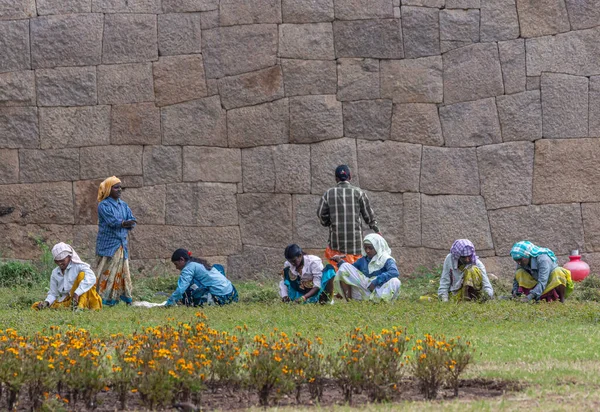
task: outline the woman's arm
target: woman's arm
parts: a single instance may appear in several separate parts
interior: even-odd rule
[[[538,272],[538,282],[536,286],[532,289],[528,297],[530,300],[533,299],[539,300],[545,289],[547,285],[551,270],[552,261],[548,256],[543,255],[538,257],[537,256]]]
[[[178,282],[178,286],[171,296],[167,301],[166,306],[172,306],[182,299],[184,294],[191,284],[193,280],[194,275],[193,271],[189,265],[188,265],[182,269],[180,275]]]
[[[399,277],[400,275],[395,261],[391,257],[385,262],[385,266],[381,269],[381,273],[378,275],[371,281],[370,286],[378,287],[384,284],[391,279],[395,277]]]
[[[88,291],[94,287],[96,283],[96,277],[90,266],[86,265],[78,265],[78,273],[83,272],[84,274],[84,279],[80,283],[75,292],[76,295],[80,296]]]
[[[98,210],[99,218],[107,224],[111,228],[116,229],[122,227],[123,220],[117,217],[114,212],[113,207],[106,203],[102,202],[98,204]]]
[[[449,291],[451,284],[451,280],[450,275],[452,268],[452,259],[451,255],[448,255],[444,262],[442,271],[440,279],[440,284],[438,290],[438,296],[443,302],[448,300]]]

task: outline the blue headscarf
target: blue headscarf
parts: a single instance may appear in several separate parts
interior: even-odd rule
[[[539,247],[535,245],[529,241],[521,241],[514,244],[511,250],[510,254],[513,259],[517,259],[535,257],[544,254],[550,257],[553,262],[557,262],[557,259],[553,251],[547,248]]]

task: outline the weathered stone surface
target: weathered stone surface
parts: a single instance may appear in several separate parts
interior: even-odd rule
[[[527,76],[540,76],[542,72],[550,72],[570,74],[585,76],[600,74],[600,26],[592,29],[575,31],[554,36],[546,36],[526,40]]]
[[[404,53],[406,58],[413,58],[436,55],[440,54],[440,35],[439,12],[438,8],[430,8],[406,6],[401,6],[402,22],[402,26],[404,41]]]
[[[279,25],[279,56],[286,58],[327,60],[335,58],[333,39],[333,30],[331,22],[323,23],[301,24],[283,24]]]
[[[103,22],[103,14],[68,14],[53,16],[41,17],[31,20],[30,28],[31,38],[31,55],[33,68],[40,68],[60,66],[69,66],[96,65],[101,63]]]
[[[390,138],[390,133],[392,114],[392,100],[363,100],[365,101],[343,102],[343,111],[344,136],[351,138],[357,138],[371,140],[386,140]]]
[[[144,182],[147,185],[155,185],[178,182],[182,181],[183,160],[181,147],[175,146],[144,146],[143,160]]]
[[[480,37],[482,42],[490,42],[504,40],[516,39],[519,35],[519,24],[516,5],[516,0],[496,0],[492,1],[483,1],[481,5]],[[539,5],[540,8],[544,8],[545,5]]]
[[[174,145],[227,146],[226,113],[221,107],[219,96],[210,97],[167,107],[161,109],[161,113],[163,136],[163,144]]]
[[[210,227],[188,227],[182,230],[181,226],[138,225],[131,233],[131,259],[169,259],[173,252],[173,248],[182,247],[193,252],[197,256],[215,256],[219,254],[225,255],[239,253],[241,249],[240,232],[238,226]]]
[[[505,94],[511,94],[521,92],[526,90],[526,66],[525,43],[523,38],[498,43],[499,55],[501,65]]]
[[[90,146],[106,145],[110,144],[110,120],[111,110],[110,106],[86,106],[88,107],[56,108],[44,108],[40,109],[40,137],[42,149]]]
[[[408,104],[399,104],[395,105],[392,118],[391,139],[393,140],[427,145],[432,146],[441,146],[444,142],[437,106],[433,104],[417,103],[410,103]]]
[[[404,57],[401,23],[399,19],[373,19],[369,20],[343,21],[335,21],[333,24],[334,38],[336,57],[356,57],[390,59],[400,59]]]
[[[398,247],[402,245],[404,236],[403,215],[403,194],[399,193],[375,192],[367,191],[368,198],[375,214],[381,232],[389,244],[393,248]],[[372,233],[372,230],[368,229],[364,233]],[[318,202],[313,211],[313,216],[317,208]]]
[[[97,199],[98,187],[104,178],[93,180],[80,180],[73,182],[74,208],[74,215],[75,223],[82,225],[97,225],[98,221],[97,205],[98,205]]]
[[[58,242],[73,238],[73,233],[72,226],[60,224],[30,225],[4,224],[0,224],[0,230],[5,235],[0,238],[0,248],[3,252],[3,257],[12,257],[21,259],[40,260],[42,253],[35,239],[42,239],[46,244],[53,245]]]
[[[161,13],[161,4],[160,0],[92,0],[92,12],[111,13],[148,13],[157,14]],[[70,2],[75,0],[66,0]]]
[[[421,193],[405,192],[403,195],[403,240],[402,244],[405,246],[421,246]]]
[[[42,150],[31,150],[23,149],[19,151],[19,173],[21,183],[29,183],[78,180],[79,176],[79,154],[76,150],[68,149]]]
[[[556,203],[558,199],[564,202],[596,202],[600,200],[600,191],[598,185],[600,177],[600,171],[597,166],[597,157],[600,153],[600,141],[596,139],[577,139],[557,140],[543,139],[536,142],[534,170],[533,203]]]
[[[494,245],[490,231],[490,227],[484,201],[481,196],[459,196],[455,195],[433,196],[421,195],[422,244],[426,247],[448,250],[456,239],[467,238],[472,241],[477,249],[493,249]]]
[[[542,109],[539,90],[534,90],[507,96],[497,96],[496,101],[502,133],[503,142],[523,140],[536,140],[542,138]]]
[[[219,7],[219,0],[162,0],[162,4],[163,12],[167,13],[178,12],[191,12],[202,11],[217,10]]]
[[[538,0],[518,0],[517,5],[521,37],[535,37],[565,32],[570,30],[569,18],[564,0],[547,0],[542,3]]]
[[[36,104],[35,81],[34,71],[26,70],[28,71],[22,71],[3,73],[0,74],[0,106],[23,106],[34,105]]]
[[[477,9],[481,7],[481,0],[446,0],[446,4],[445,5],[446,9]]]
[[[418,191],[421,159],[421,146],[417,145],[388,141],[380,142],[357,140],[358,166],[361,171],[361,178],[362,188],[371,190],[395,192]],[[400,163],[397,159],[403,159]]]
[[[328,21],[333,21],[334,17],[334,7],[333,0],[282,0],[282,6],[283,22],[288,23],[308,23]]]
[[[477,153],[475,148],[449,148],[433,147],[423,146],[420,187],[420,193],[433,194],[452,194],[479,195],[480,191],[477,160]]]
[[[111,122],[110,131],[111,135],[110,144],[128,144],[155,145],[161,143],[160,110],[155,107],[153,103],[141,103],[139,104],[133,104],[113,106],[111,114]]]
[[[600,2],[597,0],[565,0],[571,27],[571,30],[577,30],[589,28],[597,26],[600,19]]]
[[[143,146],[99,146],[95,147],[84,147],[80,149],[80,179],[89,179],[104,178],[115,175],[142,175],[142,158]]]
[[[397,60],[388,60],[380,62],[381,80],[381,98],[392,98],[395,103],[441,103],[443,99],[442,60],[441,56],[434,56],[417,59]]]
[[[561,138],[588,137],[588,79],[584,77],[553,73],[543,73],[541,79],[543,126],[543,136],[547,138]]]
[[[102,47],[102,62],[105,64],[141,62],[154,61],[158,59],[157,20],[155,15],[145,14],[105,14],[105,20]]]
[[[203,30],[219,27],[220,26],[219,17],[219,10],[205,11],[200,13],[201,25]]]
[[[549,248],[557,254],[562,254],[574,249],[583,249],[584,237],[580,204],[554,204],[539,206],[535,205],[501,209],[489,211],[489,218],[492,229],[496,253],[500,255],[508,255],[513,244],[518,241],[526,239],[538,245]]]
[[[185,183],[167,185],[166,208],[166,221],[168,225],[191,226],[238,226],[238,213],[236,195],[237,189],[235,184],[215,183]]]
[[[37,0],[37,14],[40,15],[60,14],[83,13],[87,13],[91,12],[91,0]]]
[[[284,97],[283,77],[282,73],[281,66],[277,65],[270,68],[264,69],[249,73],[219,79],[219,89],[223,106],[228,109],[259,104],[279,99]]]
[[[189,146],[184,148],[183,155],[183,180],[187,182],[201,181],[208,182],[230,182],[234,183],[242,181],[241,151],[237,149],[210,147],[197,147]]]
[[[243,244],[262,246],[279,247],[290,242],[292,235],[292,202],[291,195],[283,194],[268,194],[243,194],[237,195],[241,235]],[[266,209],[270,212],[265,213]]]
[[[22,224],[51,222],[57,224],[70,224],[74,223],[73,212],[73,205],[72,182],[54,182],[52,183],[20,184],[16,185],[6,185],[0,186],[0,207],[14,207],[14,212],[0,217],[0,223],[18,223]]]
[[[287,99],[282,99],[272,102],[254,106],[230,110],[227,115],[227,123],[228,141],[230,147],[250,147],[274,144],[281,144],[288,143],[289,129],[289,104]]]
[[[249,24],[272,23],[282,23],[281,0],[249,0],[241,2],[237,0],[221,0],[219,5],[220,21],[220,26],[228,26]]]
[[[290,98],[290,142],[297,143],[310,143],[322,140],[338,138],[343,136],[343,127],[342,104],[336,100],[335,96],[329,95],[324,95],[320,96],[299,96]]]
[[[443,91],[445,104],[463,101],[469,101],[491,96],[503,95],[504,91],[501,69],[497,45],[493,43],[483,43],[468,46],[447,52],[443,55],[444,75]]]
[[[242,254],[230,255],[227,260],[228,270],[227,277],[233,280],[264,279],[277,279],[277,275],[282,272],[283,266],[282,252],[281,247],[274,248],[270,248],[258,246],[244,245]]]
[[[35,0],[0,0],[0,20],[25,19],[36,15],[36,7]]]
[[[337,94],[338,100],[343,101],[371,99],[378,99],[380,94],[379,73],[379,61],[374,59],[338,59],[337,64],[338,89]]]
[[[202,45],[206,74],[208,78],[217,78],[239,74],[272,66],[276,64],[276,58],[278,37],[277,24],[265,24],[263,25],[246,25],[226,27],[222,27],[206,30],[202,34]]]
[[[138,224],[165,224],[165,213],[166,191],[164,184],[156,186],[147,186],[140,188],[127,188],[123,194],[123,198],[128,204],[134,214]]]
[[[477,146],[495,143],[501,143],[502,139],[497,110],[494,98],[490,98],[480,100],[453,104],[446,106],[440,108],[439,112],[441,124],[446,146],[462,147]]]
[[[122,187],[126,189],[129,188],[138,188],[143,187],[143,176],[139,175],[140,176],[124,176],[122,175],[118,178],[121,180],[122,186]],[[99,185],[102,182],[98,182]]]
[[[444,260],[448,253],[451,246],[451,243],[446,245],[446,249],[435,249],[416,247],[404,247],[396,249],[392,253],[398,257],[396,257],[398,265],[400,269],[401,277],[406,276],[414,277],[415,276],[421,276],[425,273],[431,273],[431,272],[439,269],[443,264]]]
[[[533,142],[514,142],[501,144],[484,146],[477,148],[477,154],[479,169],[479,176],[481,183],[481,193],[484,198],[488,210],[516,206],[527,205],[531,204],[533,170],[534,148]]]
[[[345,138],[343,139],[329,140],[311,145],[311,193],[321,195],[329,188],[335,186],[335,169],[338,165],[345,164],[349,166],[352,178],[351,183],[356,186],[360,185],[358,170],[357,153],[356,140]]]
[[[526,79],[526,89],[527,91],[534,90],[541,90],[541,76],[527,76]]]
[[[442,53],[452,49],[474,43],[479,41],[479,10],[470,9],[472,10],[441,10],[439,14],[440,38]]]
[[[34,107],[0,107],[0,148],[37,148],[39,143],[38,120],[38,109]]]
[[[17,183],[19,179],[19,159],[18,150],[0,149],[0,185],[8,184]]]
[[[320,224],[319,220],[316,216],[316,211],[318,207],[321,196],[317,195],[294,195],[292,200],[293,204],[293,237],[291,241],[299,245],[304,249],[313,248],[317,249],[322,248],[327,245],[328,237],[328,229]]]
[[[393,3],[389,0],[334,0],[334,9],[336,19],[343,20],[381,19],[393,17]]]
[[[584,231],[585,235],[585,240],[586,250],[599,251],[600,249],[600,220],[597,218],[600,213],[600,203],[584,203],[581,205]]]
[[[337,79],[336,62],[332,60],[310,60],[282,59],[281,63],[284,81],[285,95],[289,96],[319,94],[335,94],[337,91]]]
[[[156,101],[156,106],[164,106],[191,100],[207,96],[207,88],[205,80],[204,68],[201,54],[196,55],[176,56],[169,56],[161,57],[159,61],[153,64],[154,86]]]
[[[161,56],[168,55],[175,55],[201,53],[201,13],[173,13],[171,14],[158,14],[158,51]]]
[[[245,193],[252,192],[274,192],[276,179],[275,164],[273,157],[273,151],[271,146],[260,146],[242,150],[242,164],[243,188]]]
[[[152,71],[152,67],[151,63],[141,63],[137,64],[127,64],[98,66],[97,70],[98,88],[98,100],[99,104],[123,104],[150,101],[154,101],[154,93]]]
[[[26,20],[21,20],[17,21],[0,21],[0,56],[3,56],[0,60],[0,72],[5,72],[29,69],[31,68],[30,49],[29,22]]]
[[[273,147],[273,158],[275,170],[275,192],[280,193],[310,193],[310,162],[311,158],[309,145],[279,145]]]
[[[41,106],[79,106],[94,105],[97,101],[96,78],[96,67],[61,67],[54,69],[42,69],[36,71],[37,103]]]
[[[594,137],[600,136],[600,76],[591,76],[589,84],[589,136]]]

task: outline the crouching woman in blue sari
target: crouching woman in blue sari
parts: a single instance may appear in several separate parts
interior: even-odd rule
[[[177,288],[169,298],[166,303],[166,307],[173,306],[180,302],[187,306],[203,306],[204,304],[215,305],[224,305],[238,301],[238,295],[237,291],[233,285],[225,276],[224,268],[220,265],[210,265],[205,259],[191,258],[191,253],[184,249],[177,249],[173,254],[171,259],[176,268],[181,271]]]
[[[324,303],[331,300],[333,296],[333,279],[336,275],[332,265],[323,266],[322,260],[317,256],[305,254],[297,244],[291,244],[286,247],[284,254],[286,261],[284,265],[283,278],[279,285],[280,296],[283,302],[310,303]]]

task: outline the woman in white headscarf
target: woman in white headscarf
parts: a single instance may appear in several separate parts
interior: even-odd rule
[[[102,308],[102,300],[95,289],[96,277],[89,264],[82,261],[74,249],[68,244],[62,242],[55,245],[52,249],[52,255],[57,266],[52,272],[50,282],[50,289],[45,300],[34,304],[32,308],[38,310],[49,308],[64,308],[93,309],[98,310]]]
[[[377,234],[368,234],[363,241],[363,256],[354,263],[350,264],[344,261],[344,256],[334,256],[332,259],[339,263],[339,268],[334,281],[335,290],[347,299],[379,301],[378,300],[392,301],[398,297],[401,284],[395,259],[391,255],[391,250],[383,237]]]

